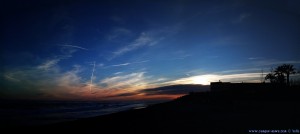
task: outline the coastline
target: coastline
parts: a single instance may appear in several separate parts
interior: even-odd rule
[[[5,128],[3,129],[9,128],[32,127],[44,125],[57,124],[55,123],[74,121],[79,119],[90,118],[96,117],[133,109],[139,109],[144,108],[156,102],[110,102],[84,101],[27,101],[7,100],[0,102],[1,109],[0,114],[0,128]]]

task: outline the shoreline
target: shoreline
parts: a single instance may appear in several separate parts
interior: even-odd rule
[[[149,105],[151,105],[154,103],[141,102],[137,103],[137,102],[131,103],[133,102],[112,103],[114,102],[106,103],[101,102],[73,101],[43,101],[45,102],[33,101],[22,102],[18,101],[7,101],[5,102],[1,102],[1,115],[0,128],[11,128],[28,127],[32,127],[45,125],[49,125],[64,122],[68,122],[82,119],[87,118],[91,118],[99,116],[102,116],[123,111],[134,109],[140,109],[145,108]]]

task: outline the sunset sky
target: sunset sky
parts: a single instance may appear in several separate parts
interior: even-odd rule
[[[177,0],[134,0],[106,1],[76,0],[72,1],[66,0],[36,1],[14,0],[0,3],[1,16],[0,59],[0,99],[39,99],[62,100],[129,100],[152,99],[170,99],[180,96],[176,94],[147,94],[143,89],[179,84],[202,84],[207,85],[212,81],[249,82],[261,82],[261,69],[266,74],[271,68],[284,63],[293,64],[296,68],[300,68],[300,1],[279,0],[240,0],[219,1]]]

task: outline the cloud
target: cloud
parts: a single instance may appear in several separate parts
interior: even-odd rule
[[[111,65],[115,67],[122,66],[126,66],[132,63],[123,63],[121,64]]]
[[[77,75],[80,71],[80,66],[74,66],[72,70],[64,73],[60,72],[54,72],[42,71],[34,67],[30,68],[22,69],[17,70],[13,72],[7,72],[5,76],[10,76],[6,77],[7,81],[1,84],[2,88],[7,89],[13,89],[3,91],[9,96],[11,96],[11,98],[26,99],[69,99],[78,97],[81,94],[74,94],[74,89],[79,89],[82,82],[82,78]],[[12,80],[19,83],[12,84],[8,81],[13,81]]]
[[[95,66],[99,67],[103,67],[105,65],[102,63],[100,63]]]
[[[61,59],[51,59],[53,60],[49,60],[43,63],[36,68],[39,69],[47,71],[54,67],[60,60]]]
[[[113,52],[113,57],[111,58],[114,58],[118,56],[122,55],[126,53],[134,50],[141,47],[146,46],[150,46],[156,43],[154,39],[147,33],[144,32],[140,34],[140,36],[131,43],[128,45],[117,50],[118,51]]]
[[[107,37],[107,39],[111,41],[114,40],[114,41],[118,40],[122,37],[126,37],[131,35],[132,33],[129,29],[123,28],[114,28],[111,32]]]
[[[141,93],[137,92],[128,92],[126,93],[122,93],[109,96],[106,97],[126,97],[135,96]]]
[[[99,81],[99,83],[95,85],[97,89],[96,93],[99,97],[99,98],[107,100],[125,100],[142,99],[143,94],[138,91],[142,89],[148,88],[148,82],[150,77],[146,77],[145,74],[147,72],[135,72],[137,73],[132,73],[128,74],[118,73],[123,75],[114,76],[112,77],[108,77]]]
[[[223,81],[234,82],[262,82],[260,81],[261,77],[261,73],[242,73],[240,74],[232,74],[220,75],[218,76],[219,80]]]
[[[11,74],[5,74],[4,77],[5,79],[16,82],[20,82],[20,80],[16,78],[14,78],[16,77]]]
[[[222,71],[219,73],[226,74],[232,74],[236,73],[251,72],[256,72],[261,71],[261,68],[249,68],[245,69],[240,69],[228,70]]]
[[[191,57],[192,55],[192,54],[185,52],[187,51],[179,50],[180,51],[176,51],[169,54],[171,56],[164,59],[160,59],[163,60],[183,60],[187,58],[187,57]]]
[[[83,47],[72,45],[59,45],[65,47],[69,47],[76,48],[84,50],[88,50],[88,49]]]
[[[170,79],[162,77],[158,78],[151,76],[148,77],[152,79],[151,80],[147,80],[147,86],[148,88],[152,88],[160,86],[164,86],[166,85],[161,83],[163,83],[169,80],[170,80]]]
[[[145,93],[147,95],[158,95],[156,94],[163,95],[161,94],[170,95],[179,95],[188,94],[190,92],[194,92],[207,91],[211,88],[208,86],[196,85],[190,84],[186,84],[188,85],[173,85],[161,87],[146,89],[138,91],[141,93]]]
[[[130,62],[125,63],[117,64],[109,66],[107,67],[113,67],[126,66],[133,64],[136,64],[148,62],[150,60],[147,60],[143,61],[134,62],[128,63]]]
[[[240,16],[231,22],[236,23],[241,23],[242,22],[247,18],[251,16],[251,14],[247,13],[243,13],[239,15]]]
[[[8,70],[5,70],[3,80],[0,84],[2,89],[0,97],[6,97],[12,99],[39,99],[62,100],[80,100],[95,99],[92,95],[89,89],[89,80],[84,79],[79,75],[84,69],[79,65],[74,65],[72,69],[67,71],[63,71],[59,70],[60,66],[56,64],[62,59],[69,57],[68,55],[62,55],[54,58],[55,59],[45,61],[43,64],[37,66],[29,67],[24,67],[12,68]],[[100,95],[96,95],[97,97],[102,96]]]
[[[112,54],[109,58],[108,56],[108,60],[111,60],[115,58],[130,52],[137,49],[148,46],[152,46],[157,44],[166,38],[167,38],[175,34],[180,30],[182,26],[180,26],[182,25],[177,23],[177,24],[159,29],[155,29],[142,32],[132,41],[128,43],[129,44],[116,50],[112,52]],[[123,31],[127,31],[125,30],[120,30]]]
[[[72,69],[68,71],[64,72],[58,69],[54,71],[53,67],[57,68],[61,67],[57,64],[59,60],[50,60],[36,67],[20,68],[16,69],[6,70],[3,75],[1,85],[1,87],[6,90],[1,91],[1,97],[5,96],[10,98],[27,99],[34,99],[67,100],[101,100],[118,99],[122,99],[121,97],[117,98],[111,97],[117,95],[126,96],[125,93],[129,94],[135,92],[136,90],[143,89],[147,87],[147,81],[148,77],[144,76],[146,72],[140,72],[125,74],[121,72],[116,73],[114,77],[108,77],[99,81],[98,83],[93,83],[92,92],[90,89],[90,83],[89,79],[83,79],[80,75],[84,69],[78,65],[74,65]],[[133,99],[137,96],[130,96],[134,98],[126,98],[129,99]],[[147,61],[135,62],[138,63],[145,62]],[[45,71],[45,69],[49,71]]]
[[[144,47],[149,46],[147,47],[152,46],[158,43],[162,40],[167,36],[173,34],[173,31],[168,29],[165,29],[161,30],[153,30],[140,33],[140,35],[134,40],[127,45],[118,49],[112,53],[112,56],[108,59],[111,60],[117,57],[125,54],[134,50]]]
[[[61,52],[63,54],[55,56],[51,59],[45,61],[41,64],[37,66],[37,69],[43,70],[45,71],[54,70],[58,63],[62,60],[67,59],[72,57],[72,54],[76,52],[78,50],[73,49],[73,47],[77,47],[79,46],[64,45],[60,45],[63,46],[68,46],[68,48],[63,48],[62,47]],[[84,49],[86,48],[81,48]]]
[[[43,83],[47,83],[44,81],[47,80],[51,77],[52,74],[44,73],[45,71],[41,71],[35,68],[30,68],[32,69],[21,69],[23,70],[12,69],[11,71],[7,70],[4,73],[4,77],[5,79],[1,82],[1,89],[2,89],[0,98],[1,97],[7,97],[11,99],[18,98],[16,99],[37,98],[39,97],[34,94],[38,94],[40,93],[39,88],[43,86]],[[52,85],[53,81],[49,81],[46,85]],[[1,96],[4,94],[6,96]]]
[[[97,83],[93,83],[92,92],[90,89],[91,84],[89,79],[82,78],[81,75],[84,68],[78,65],[74,65],[73,69],[66,71],[62,71],[58,63],[65,59],[72,57],[72,54],[77,51],[72,47],[63,47],[60,49],[61,55],[56,55],[49,59],[36,66],[12,68],[3,72],[0,83],[3,90],[1,92],[1,98],[5,96],[9,98],[26,99],[39,99],[62,100],[102,100],[109,99],[109,96],[133,92],[136,90],[145,88],[147,84],[147,77],[145,77],[145,72],[138,72],[134,73],[126,74],[120,72],[116,73],[114,77],[109,77],[101,80]],[[140,61],[136,62],[128,63],[129,64],[134,64],[143,63],[149,61]],[[98,64],[97,66],[103,67],[105,64]]]
[[[166,78],[159,78],[154,81],[158,82],[169,80]]]
[[[75,86],[81,83],[81,77],[80,77],[76,74],[80,71],[74,70],[70,71],[69,71],[65,73],[59,77],[58,78],[57,80],[58,86],[64,87]]]
[[[249,57],[248,60],[256,60],[261,59],[261,57]]]
[[[164,99],[168,100],[177,98],[180,96],[182,96],[191,92],[199,92],[208,91],[210,88],[210,86],[202,85],[187,84],[183,85],[171,85],[159,87],[142,89],[131,92],[130,92],[115,94],[107,97],[116,98],[120,97],[125,98],[123,97],[130,98],[134,98],[145,99],[149,98],[160,99]]]
[[[114,75],[118,75],[124,73],[122,72],[118,72],[114,73]]]
[[[105,85],[104,89],[105,88],[108,89],[137,89],[135,88],[140,87],[145,84],[146,84],[145,79],[145,75],[144,77],[145,72],[136,72],[138,73],[133,73],[125,75],[121,75],[112,77],[106,78],[100,81],[100,85]]]
[[[191,57],[193,55],[188,54],[187,55],[183,55],[176,58],[172,58],[168,60],[183,60],[187,58],[187,57]]]

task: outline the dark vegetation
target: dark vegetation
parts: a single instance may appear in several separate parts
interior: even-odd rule
[[[266,80],[270,80],[271,83],[277,83],[284,84],[289,86],[291,85],[290,80],[290,75],[292,74],[296,74],[296,70],[293,65],[289,64],[283,64],[283,65],[276,67],[274,71],[274,69],[271,69],[271,73],[267,74],[265,78]]]

